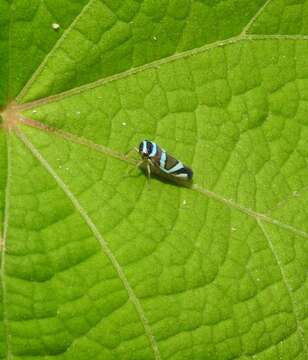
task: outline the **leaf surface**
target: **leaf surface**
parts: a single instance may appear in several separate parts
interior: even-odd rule
[[[156,0],[136,1],[90,0],[69,29],[46,57],[24,89],[20,96],[25,101],[32,100],[54,94],[146,64],[169,56],[238,34],[264,0],[259,0],[252,2],[248,0],[232,0],[227,2],[189,1],[185,0],[177,1]]]
[[[308,45],[304,30],[289,15],[288,26],[276,26],[277,1],[114,1],[44,1],[39,3],[20,0],[1,4],[5,10],[0,17],[4,31],[0,41],[3,78],[0,88],[2,103],[0,137],[0,224],[1,274],[0,303],[0,359],[168,359],[308,359],[308,295],[307,279],[308,259],[308,153],[307,149]],[[133,169],[139,158],[124,155],[144,138],[154,140],[194,169],[194,184],[189,189],[153,177],[149,184],[140,169]],[[294,6],[285,2],[286,12]]]
[[[289,0],[274,0],[272,1],[268,1],[264,10],[253,25],[250,30],[251,33],[268,34],[303,35],[308,35],[308,1],[304,0],[297,1]]]
[[[0,61],[1,65],[0,74],[1,78],[0,91],[0,106],[6,102],[12,101],[19,92],[33,72],[39,65],[44,58],[51,50],[57,41],[68,27],[84,6],[87,0],[76,0],[72,1],[66,0],[50,0],[40,1],[18,0],[11,1],[5,0],[0,0],[0,23],[1,27],[0,44]],[[60,29],[54,29],[52,24],[58,24]]]

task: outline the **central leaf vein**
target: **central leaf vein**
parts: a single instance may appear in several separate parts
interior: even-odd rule
[[[105,155],[128,163],[136,167],[137,161],[131,159],[127,156],[105,146],[93,142],[89,140],[67,132],[41,123],[32,119],[26,118],[20,115],[19,121],[24,124],[53,134],[68,141],[85,146],[89,148]],[[308,237],[308,233],[291,225],[273,218],[265,214],[255,211],[233,201],[228,199],[223,196],[205,188],[195,183],[191,188],[192,190],[223,203],[229,207],[234,208],[248,215],[253,218],[262,220],[287,230],[307,239]]]

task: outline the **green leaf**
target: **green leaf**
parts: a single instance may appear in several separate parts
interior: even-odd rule
[[[80,12],[87,0],[50,0],[40,1],[18,0],[0,0],[0,24],[1,28],[0,43],[0,62],[1,66],[0,71],[1,80],[0,89],[0,106],[3,104],[4,100],[11,101],[19,92],[31,75],[54,46],[56,42],[70,25],[73,20]],[[57,30],[53,29],[52,24],[59,24],[60,28]]]
[[[2,102],[0,137],[0,223],[1,275],[0,300],[0,359],[129,359],[133,360],[162,359],[241,359],[306,359],[308,355],[308,291],[307,280],[308,258],[308,106],[308,42],[294,22],[292,37],[284,25],[274,32],[276,1],[149,1],[48,1],[40,2],[0,0],[3,35],[0,40],[1,66],[0,98]],[[145,138],[154,140],[195,170],[192,187],[183,187],[153,176],[149,184],[141,169],[135,168],[139,155],[125,156]]]
[[[291,0],[272,0],[266,2],[268,3],[264,10],[251,28],[250,32],[257,34],[269,34],[302,35],[308,35],[308,1],[306,0],[295,1]]]
[[[1,171],[0,178],[0,235],[3,234],[3,228],[4,220],[3,213],[4,215],[5,197],[5,189],[7,176],[6,171],[7,173],[7,168],[5,143],[5,139],[3,131],[0,131],[0,167]],[[1,359],[5,357],[5,353],[4,346],[5,336],[3,324],[3,314],[4,310],[3,305],[3,289],[1,285],[0,292],[0,357]],[[1,235],[0,238],[0,248],[1,252],[0,265],[1,265],[3,249],[4,244],[3,241],[3,236]],[[2,121],[2,117],[0,117],[0,124]]]
[[[35,85],[32,78],[22,93],[23,101],[28,101],[64,91],[133,68],[191,49],[238,34],[264,0],[251,1],[247,0],[219,2],[176,0],[117,1],[111,0],[102,1],[96,0],[91,0],[75,20],[72,25],[47,56],[35,74]],[[241,11],[237,12],[239,6]]]
[[[8,62],[9,54],[8,44],[9,34],[9,7],[7,1],[0,1],[0,23],[1,27],[0,38],[0,80],[1,78],[0,85],[0,109],[4,103],[7,97],[8,78],[9,74],[8,70],[9,66]]]

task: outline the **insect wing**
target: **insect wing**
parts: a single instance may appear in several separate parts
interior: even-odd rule
[[[183,179],[184,180],[191,180],[193,175],[193,173],[191,169],[183,164],[183,163],[165,152],[162,152],[162,153],[160,161],[160,167],[162,171],[172,176]]]

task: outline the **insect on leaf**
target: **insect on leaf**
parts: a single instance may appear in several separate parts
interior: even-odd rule
[[[0,279],[0,359],[36,360],[43,359],[199,360],[264,359],[305,360],[308,356],[308,293],[307,280],[308,258],[308,62],[307,21],[308,1],[255,0],[203,1],[62,0],[54,1],[0,0]],[[141,169],[129,174],[139,160],[124,155],[144,139],[151,139],[193,169],[195,178],[191,187],[182,187],[154,176],[149,185]]]

